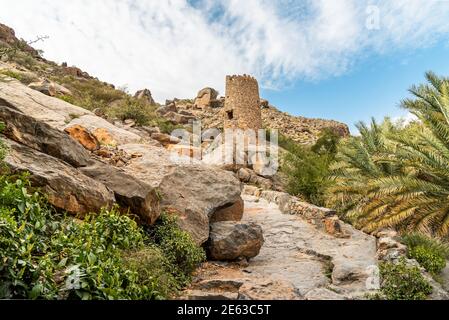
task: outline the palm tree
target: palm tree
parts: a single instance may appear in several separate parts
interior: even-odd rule
[[[330,204],[343,204],[342,209],[347,210],[346,216],[368,232],[374,231],[390,225],[401,230],[415,231],[447,237],[449,233],[449,78],[440,78],[430,72],[426,74],[428,84],[412,87],[410,91],[414,97],[403,101],[402,106],[418,118],[419,124],[410,125],[405,129],[400,129],[387,121],[380,127],[373,121],[370,128],[359,124],[361,136],[350,140],[341,146],[337,158],[337,162],[331,167],[336,185],[328,190]]]
[[[395,150],[395,144],[389,141],[386,137],[389,132],[397,132],[398,130],[389,119],[385,119],[383,123],[379,125],[373,118],[369,127],[363,122],[356,124],[361,136],[352,137],[340,143],[336,157],[336,161],[330,166],[331,174],[331,178],[334,182],[327,191],[327,204],[340,210],[347,219],[363,228],[364,224],[364,208],[373,207],[381,199],[373,199],[371,192],[373,191],[369,183],[378,179],[396,174],[400,170],[394,162],[390,161],[386,161]]]

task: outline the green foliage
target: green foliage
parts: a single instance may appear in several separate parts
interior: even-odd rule
[[[322,135],[314,146],[310,149],[304,146],[299,145],[290,139],[280,135],[279,141],[279,145],[288,151],[284,158],[281,169],[287,178],[287,190],[290,194],[304,198],[308,201],[318,205],[324,205],[324,192],[331,182],[328,178],[329,170],[329,164],[333,161],[336,149],[336,145],[339,139],[333,132],[325,130]]]
[[[85,108],[89,110],[100,109],[105,113],[109,110],[112,103],[126,98],[127,96],[125,92],[118,90],[95,79],[79,79],[72,76],[67,76],[62,73],[60,75],[56,74],[51,77],[51,80],[61,84],[67,88],[72,92],[72,96],[60,96],[59,98],[72,104]]]
[[[21,82],[22,83],[27,85],[37,80],[37,77],[30,73],[22,72],[17,72],[10,70],[0,70],[0,75],[3,75],[8,77],[13,78]]]
[[[6,44],[0,44],[0,59],[17,63],[17,64],[30,70],[36,69],[39,64],[38,60],[35,58],[43,52],[37,51],[33,52],[31,48],[27,42],[23,40],[19,40],[12,44],[4,45]]]
[[[298,148],[298,151],[294,153],[289,153],[285,156],[282,171],[287,177],[287,191],[291,194],[303,198],[308,201],[317,205],[322,205],[324,191],[329,182],[327,178],[329,165],[332,160],[327,156],[319,155],[306,149],[300,150]]]
[[[135,99],[130,97],[126,97],[107,111],[109,115],[115,118],[122,120],[132,119],[139,125],[148,125],[150,122],[150,120],[156,118],[155,108],[140,100]]]
[[[162,117],[160,117],[152,121],[151,125],[153,125],[159,127],[160,131],[163,133],[170,134],[175,130],[185,128],[181,125],[177,125],[173,124],[169,121]]]
[[[48,206],[45,199],[38,193],[28,193],[29,185],[26,177],[0,177],[0,298],[18,299],[160,299],[169,297],[185,284],[194,268],[202,260],[204,253],[194,243],[188,235],[180,230],[172,218],[163,218],[160,224],[152,229],[154,242],[135,221],[113,209],[88,215],[83,222],[59,215]]]
[[[48,268],[48,258],[46,254],[50,244],[51,233],[57,229],[56,225],[49,220],[51,212],[42,199],[37,193],[29,194],[26,189],[26,177],[12,182],[3,176],[0,180],[0,256],[2,260],[0,271],[0,298],[50,298],[55,295],[57,291],[51,275],[52,267]]]
[[[149,299],[153,296],[149,288],[140,284],[136,272],[126,268],[122,262],[122,252],[128,250],[135,250],[143,247],[143,233],[136,223],[127,216],[121,215],[114,210],[108,211],[104,210],[100,213],[88,216],[84,222],[78,223],[72,220],[63,222],[60,229],[53,234],[51,252],[50,256],[58,262],[58,267],[62,267],[66,277],[64,285],[59,289],[60,293],[59,298],[102,299]]]
[[[315,152],[317,154],[323,155],[327,154],[333,156],[337,153],[337,146],[341,138],[340,136],[335,133],[332,129],[325,129],[321,134],[315,145],[312,146],[311,151]]]
[[[203,249],[197,246],[190,235],[178,227],[176,215],[163,214],[158,223],[150,233],[151,238],[165,254],[171,266],[171,273],[178,279],[181,284],[187,283],[190,279],[191,274],[200,263],[204,261],[206,257]]]
[[[371,207],[380,210],[386,210],[382,205],[382,196],[376,197],[375,187],[371,187],[370,182],[376,183],[380,179],[394,175],[401,170],[401,166],[391,161],[390,155],[395,152],[395,145],[385,137],[390,134],[399,134],[399,128],[392,123],[389,119],[385,119],[383,123],[379,124],[373,119],[369,127],[363,122],[357,124],[360,135],[343,140],[339,143],[335,160],[330,167],[330,176],[334,183],[328,189],[326,193],[326,199],[327,205],[339,210],[343,217],[349,219],[358,226],[363,227],[370,224],[363,209],[371,209]]]
[[[449,246],[443,243],[436,239],[433,239],[421,234],[416,233],[412,234],[409,234],[402,237],[403,243],[407,245],[409,258],[412,258],[416,260],[429,272],[433,275],[437,275],[445,268],[446,264],[446,259],[449,258]]]
[[[152,299],[164,299],[173,295],[181,286],[179,282],[170,271],[172,267],[167,258],[160,248],[155,245],[149,244],[142,249],[137,251],[129,251],[124,253],[123,258],[126,267],[131,270],[135,270],[139,284],[147,287],[152,294]]]
[[[388,300],[425,300],[432,292],[432,287],[424,278],[420,272],[419,268],[415,266],[408,266],[404,259],[403,259],[397,263],[388,262],[380,264],[381,288],[379,297]]]
[[[370,128],[360,123],[360,137],[354,137],[340,145],[336,159],[331,169],[335,185],[328,190],[328,201],[330,205],[337,207],[359,226],[369,232],[390,226],[407,232],[414,231],[443,237],[449,235],[449,171],[447,167],[449,160],[449,79],[440,78],[431,73],[427,73],[428,84],[413,87],[410,91],[414,97],[403,101],[402,106],[418,117],[419,121],[404,127],[392,124],[388,119],[381,126],[373,121]]]

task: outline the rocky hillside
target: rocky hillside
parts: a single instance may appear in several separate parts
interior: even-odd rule
[[[195,98],[167,100],[158,113],[146,114],[133,112],[129,106],[129,96],[121,90],[101,81],[76,67],[71,67],[66,64],[58,65],[41,57],[39,52],[35,50],[24,41],[16,38],[13,29],[0,24],[0,45],[5,46],[0,53],[5,61],[7,56],[10,63],[0,65],[0,74],[8,75],[33,88],[71,103],[93,111],[97,114],[112,119],[129,120],[125,118],[137,118],[143,124],[162,127],[163,131],[168,132],[176,126],[184,126],[194,119],[201,119],[204,128],[223,128],[223,116],[222,111],[224,103],[224,97],[219,98],[217,91],[211,88],[205,88],[199,91]],[[279,130],[281,134],[292,139],[298,143],[307,145],[315,143],[322,130],[329,128],[342,136],[350,135],[347,125],[332,120],[314,119],[302,117],[296,117],[280,111],[263,99],[261,103],[263,123],[266,128]],[[152,97],[150,90],[145,89],[136,93],[134,97],[152,106],[159,106]],[[146,120],[151,117],[153,121]]]

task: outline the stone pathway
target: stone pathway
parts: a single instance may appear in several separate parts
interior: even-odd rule
[[[336,238],[317,229],[299,216],[282,214],[276,204],[249,196],[244,196],[245,204],[245,212],[243,220],[257,223],[263,227],[265,242],[259,255],[247,264],[218,263],[208,262],[200,269],[191,288],[184,295],[190,299],[209,299],[213,298],[246,299],[351,299],[363,296],[366,291],[366,283],[369,267],[376,264],[376,239],[347,225],[343,225],[343,230],[349,238]]]

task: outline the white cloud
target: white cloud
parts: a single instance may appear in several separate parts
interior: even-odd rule
[[[49,35],[50,39],[38,46],[44,50],[47,58],[76,65],[106,81],[119,85],[127,84],[132,91],[146,86],[151,89],[158,100],[175,97],[191,97],[203,86],[213,86],[223,92],[225,74],[248,73],[256,75],[264,87],[277,87],[285,85],[296,79],[314,79],[337,75],[345,72],[367,52],[387,53],[398,48],[410,48],[427,46],[441,39],[447,40],[449,32],[449,1],[399,0],[360,1],[356,0],[306,0],[302,1],[284,0],[275,1],[265,0],[200,0],[188,2],[184,0],[75,0],[69,1],[47,0],[0,0],[0,21],[14,27],[20,37],[32,39],[37,35]],[[380,30],[368,30],[365,25],[367,17],[366,8],[372,4],[377,5],[380,11]]]

